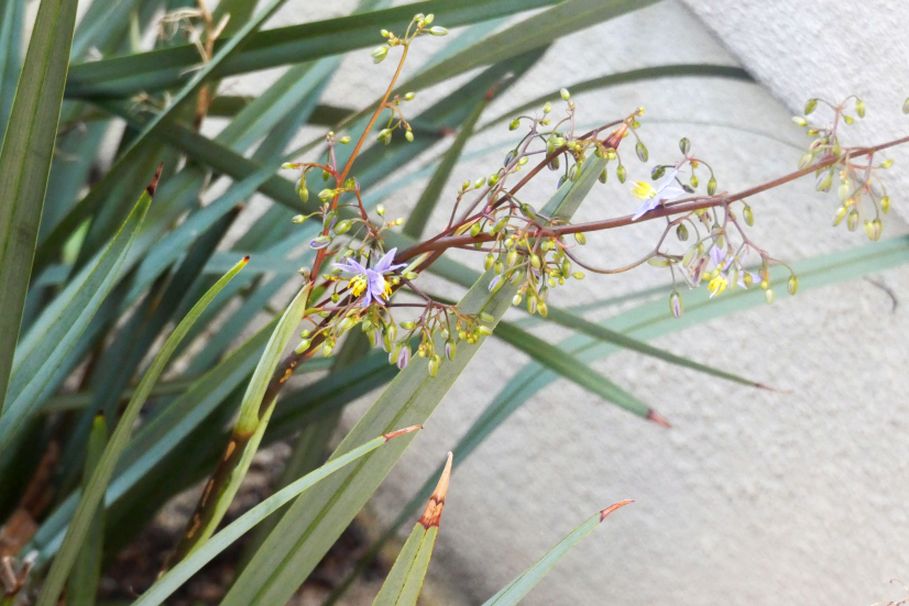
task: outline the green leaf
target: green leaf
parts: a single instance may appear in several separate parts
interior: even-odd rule
[[[21,43],[24,25],[24,14],[25,2],[16,0],[6,2],[0,12],[0,142],[3,138],[16,91],[16,84],[18,80],[21,67]]]
[[[0,452],[8,446],[16,433],[55,389],[60,370],[78,344],[81,337],[119,279],[119,269],[130,248],[150,206],[158,176],[140,196],[127,218],[106,248],[71,281],[46,308],[24,336],[17,349],[7,397],[10,404],[0,417]]]
[[[506,322],[500,322],[495,330],[496,335],[528,355],[549,369],[639,417],[650,419],[655,414],[650,407],[631,394],[622,389],[569,353],[560,348],[549,343]]]
[[[411,439],[406,438],[366,458],[354,468],[338,475],[294,503],[235,582],[223,602],[223,606],[284,603],[312,570],[402,455]],[[426,359],[415,359],[393,379],[389,386],[339,445],[332,458],[339,456],[363,440],[363,436],[384,432],[396,426],[424,423],[482,344],[482,339],[473,344],[463,343],[454,359],[441,365],[437,376],[429,377]],[[606,161],[592,157],[586,161],[577,180],[564,184],[543,210],[550,216],[568,219],[595,183]],[[494,274],[488,272],[468,292],[458,305],[467,314],[489,313],[492,327],[510,306],[516,287],[507,285],[492,294],[488,288]]]
[[[661,78],[690,77],[716,77],[752,81],[751,76],[743,69],[738,67],[710,64],[670,64],[626,71],[581,81],[565,86],[573,95],[583,92],[646,80]],[[511,119],[527,110],[540,107],[543,103],[559,98],[560,89],[553,89],[552,91],[515,106],[484,123],[479,130],[486,130],[497,123]]]
[[[154,385],[164,371],[179,343],[205,309],[228,283],[248,263],[245,257],[211,287],[193,307],[174,329],[162,346],[149,368],[145,373],[135,393],[126,407],[83,493],[79,504],[67,530],[65,537],[42,586],[37,602],[37,606],[55,606],[67,577],[82,548],[99,505],[103,504],[104,496],[121,454],[127,446],[134,425]]]
[[[447,494],[452,465],[452,453],[449,452],[447,461],[435,490],[431,496],[424,512],[404,544],[373,603],[373,606],[415,606],[421,592],[439,530],[439,525]]]
[[[206,564],[251,529],[288,503],[337,471],[353,463],[397,437],[420,427],[410,427],[402,430],[383,435],[373,439],[335,459],[330,461],[280,490],[257,505],[228,525],[190,555],[157,580],[132,606],[156,606],[162,603]]]
[[[198,429],[215,410],[251,373],[274,327],[274,321],[259,330],[220,363],[193,382],[180,397],[176,398],[139,428],[123,454],[117,474],[110,483],[104,500],[108,507],[114,505],[127,493],[148,477],[159,463],[178,449],[194,431]],[[71,495],[44,521],[26,550],[35,549],[40,552],[39,563],[51,557],[59,547],[64,529],[76,506],[76,497]],[[219,440],[222,434],[216,431]]]
[[[444,23],[447,28],[464,25],[553,4],[556,0],[460,0],[456,3],[446,0],[430,0],[387,9],[260,32],[254,35],[236,56],[230,58],[213,73],[221,77],[311,60],[375,45],[381,41],[378,32],[380,28],[403,31],[414,15],[419,12],[436,14],[436,23]],[[174,86],[186,80],[188,71],[199,64],[198,52],[191,44],[178,47],[82,64],[73,67],[66,93],[68,97],[128,97],[143,91],[151,92]],[[223,42],[218,48],[233,42],[233,37]]]
[[[80,556],[75,563],[69,580],[67,596],[71,603],[89,606],[94,604],[100,578],[103,552],[104,514],[103,510],[96,514],[90,524]],[[86,487],[101,458],[108,435],[108,427],[102,414],[94,418],[88,442],[83,481],[83,488]]]
[[[489,37],[436,64],[432,69],[413,78],[400,86],[401,90],[419,90],[480,66],[504,61],[528,51],[545,45],[560,37],[634,10],[653,4],[657,0],[566,0],[554,6]]]
[[[610,513],[634,501],[624,500],[605,508],[582,523],[551,549],[536,563],[517,577],[509,584],[484,603],[483,606],[509,606],[518,604],[554,567],[572,548],[585,538],[604,521]]]
[[[309,285],[304,285],[298,292],[279,320],[254,371],[243,398],[239,414],[226,455],[215,475],[218,479],[216,484],[207,489],[207,497],[201,501],[190,530],[183,538],[177,549],[177,558],[190,553],[204,543],[212,534],[221,521],[247,472],[275,406],[276,395],[267,395],[268,387],[285,349],[297,330],[310,295]]]
[[[76,3],[71,0],[42,0],[38,12],[9,116],[9,124],[15,126],[5,131],[0,152],[0,288],[0,384],[0,412],[2,412],[18,337],[51,163],[54,151],[55,135],[60,114],[76,12]],[[16,30],[21,26],[16,16],[18,1],[7,1],[0,24],[6,48],[0,47],[0,52],[7,51],[19,42]],[[0,57],[0,86],[6,92],[17,55],[12,51],[9,57]],[[4,110],[0,99],[0,110]]]

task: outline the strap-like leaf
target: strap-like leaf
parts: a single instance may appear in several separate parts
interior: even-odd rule
[[[547,552],[540,560],[517,577],[509,584],[484,603],[483,606],[510,606],[517,605],[552,569],[572,548],[585,538],[605,520],[614,511],[632,502],[631,500],[624,500],[609,506],[589,518],[570,533],[566,537]]]
[[[0,311],[0,412],[3,409],[29,281],[50,166],[53,156],[56,131],[61,109],[76,12],[76,3],[71,0],[42,0],[22,68],[9,116],[9,124],[13,126],[5,131],[0,149]],[[0,14],[7,49],[0,47],[0,54],[19,42],[16,32],[21,26],[20,1],[7,1]],[[9,58],[0,56],[0,95],[6,96],[17,54],[12,51]],[[6,118],[1,110],[0,119]],[[0,98],[0,111],[4,104]]]
[[[162,346],[125,409],[104,451],[87,484],[59,551],[54,559],[37,601],[37,606],[52,606],[56,604],[65,582],[87,535],[98,507],[102,505],[109,481],[113,475],[121,454],[126,447],[138,416],[154,385],[164,371],[179,343],[204,310],[230,281],[247,263],[249,259],[242,259],[206,292],[175,328]]]

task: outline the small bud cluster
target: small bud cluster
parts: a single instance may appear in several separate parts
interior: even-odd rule
[[[380,30],[380,34],[387,41],[382,45],[375,48],[371,53],[374,63],[381,63],[387,56],[390,49],[396,47],[409,45],[416,37],[424,35],[441,36],[445,36],[448,32],[446,28],[439,26],[433,26],[434,18],[433,14],[424,14],[420,13],[415,15],[408,27],[404,35],[400,37],[385,29]]]
[[[793,117],[794,122],[805,129],[807,135],[813,139],[807,151],[800,160],[799,168],[806,168],[816,162],[834,158],[834,162],[816,171],[816,190],[828,193],[835,185],[840,204],[835,211],[833,225],[845,224],[849,231],[855,231],[861,223],[869,240],[879,240],[883,230],[882,215],[888,214],[890,207],[890,198],[878,176],[879,171],[888,169],[892,164],[892,159],[879,160],[872,154],[854,155],[855,149],[843,146],[839,134],[842,127],[850,125],[865,115],[865,104],[860,98],[852,96],[837,105],[818,98],[812,98],[806,103],[804,115]],[[822,127],[813,125],[806,116],[813,114],[819,105],[828,108],[833,114],[832,124]],[[849,113],[847,106],[851,101],[855,116]]]

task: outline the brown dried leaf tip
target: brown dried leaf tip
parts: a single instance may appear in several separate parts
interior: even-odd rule
[[[422,429],[424,425],[420,424],[416,424],[384,434],[383,435],[386,442],[403,435],[411,433]]]
[[[159,163],[154,176],[151,181],[147,186],[146,191],[150,197],[154,197],[161,175],[163,171],[164,165],[163,163]]]
[[[422,515],[418,521],[426,529],[439,526],[441,517],[444,507],[449,485],[453,459],[453,453],[449,451],[446,464],[435,489],[429,499]]]
[[[662,427],[669,429],[672,427],[668,420],[658,412],[650,408],[646,416],[647,420],[651,421]]]
[[[601,522],[614,511],[634,502],[634,499],[624,499],[609,506],[605,508],[600,511],[600,522]]]

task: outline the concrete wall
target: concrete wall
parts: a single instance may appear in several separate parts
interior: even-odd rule
[[[604,504],[626,496],[638,499],[568,557],[528,599],[527,604],[869,604],[895,595],[890,577],[909,577],[909,559],[904,548],[909,522],[904,507],[909,491],[901,479],[907,469],[907,375],[903,370],[909,314],[880,285],[888,287],[901,302],[909,293],[909,267],[875,276],[877,283],[858,281],[804,294],[657,340],[658,345],[792,391],[776,394],[737,387],[628,353],[612,357],[596,367],[655,406],[675,423],[669,432],[632,417],[563,381],[543,391],[523,408],[455,473],[433,571],[454,581],[463,603],[479,603],[540,555],[579,521]],[[563,39],[490,115],[515,102],[596,75],[671,62],[742,63],[770,86],[690,78],[631,85],[577,97],[583,121],[596,122],[642,104],[648,107],[644,132],[654,160],[674,159],[677,138],[689,135],[699,153],[716,164],[722,187],[734,190],[781,174],[795,167],[804,138],[788,119],[808,96],[862,94],[869,104],[869,133],[878,141],[907,128],[899,107],[909,88],[905,73],[905,45],[897,48],[896,2],[858,11],[850,2],[793,3],[789,2],[690,2],[701,21],[680,4],[666,2]],[[456,386],[380,493],[375,507],[389,518],[526,358],[492,341],[469,367],[470,377]],[[753,234],[780,258],[794,260],[863,243],[862,237],[829,227],[835,203],[803,182],[752,200],[759,220]],[[654,269],[645,268],[617,278],[593,278],[556,298],[568,304],[633,291],[666,279]],[[604,264],[619,264],[646,249],[654,234],[644,228],[596,238],[586,256]],[[364,56],[346,61],[345,69],[372,79],[339,76],[330,96],[340,102],[381,85],[382,75]],[[589,218],[634,207],[623,190],[604,188],[589,198],[581,214]],[[487,171],[500,154],[459,166],[452,184]],[[474,150],[496,142],[505,150],[510,135],[502,129],[475,142]],[[887,223],[887,236],[906,230],[896,217]],[[399,201],[406,205],[418,196],[416,188]],[[540,200],[549,194],[548,186],[535,191]],[[894,173],[907,165],[901,152]],[[904,180],[890,185],[905,192]]]

